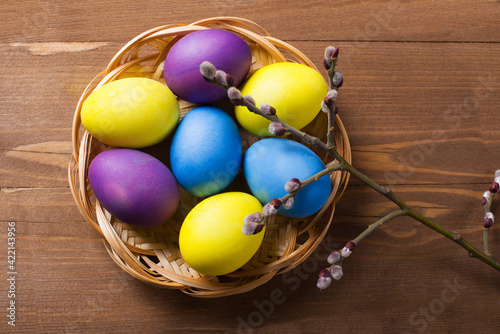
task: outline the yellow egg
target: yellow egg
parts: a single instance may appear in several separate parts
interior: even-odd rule
[[[93,137],[106,144],[119,147],[138,148],[154,145],[166,138],[177,124],[180,114],[179,106],[176,98],[167,86],[157,81],[151,79],[134,77],[117,80],[102,86],[94,91],[85,101],[82,106],[81,115],[82,124]]]
[[[327,85],[321,74],[306,65],[288,62],[283,62],[264,66],[250,76],[241,89],[242,95],[252,95],[258,107],[263,103],[267,103],[276,109],[278,117],[284,122],[297,129],[303,128],[313,120],[321,109],[321,102],[327,94]],[[268,128],[270,121],[249,111],[246,107],[239,106],[235,108],[236,117],[241,126],[251,133],[261,136],[271,136]]]
[[[247,215],[257,212],[262,212],[262,206],[256,198],[248,194],[240,192],[227,192],[208,197],[198,204],[189,212],[182,225],[179,236],[179,244],[181,255],[186,263],[201,274],[210,275],[223,275],[235,271],[249,261],[261,245],[265,230],[255,235],[244,235],[242,231],[243,220]]]

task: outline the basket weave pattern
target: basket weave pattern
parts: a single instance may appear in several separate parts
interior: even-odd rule
[[[88,85],[77,104],[73,124],[73,153],[69,166],[69,182],[76,204],[84,217],[103,237],[110,256],[120,267],[133,276],[145,282],[158,286],[178,289],[197,297],[218,297],[247,292],[267,282],[275,275],[292,269],[300,264],[319,246],[331,223],[335,207],[348,181],[348,174],[341,172],[331,173],[332,190],[328,201],[318,213],[305,219],[294,219],[275,215],[268,222],[263,243],[253,258],[239,270],[224,276],[203,276],[188,266],[183,260],[179,252],[178,237],[183,218],[200,200],[181,189],[181,204],[177,213],[169,222],[155,227],[143,228],[125,224],[112,217],[97,201],[88,182],[87,175],[89,164],[96,155],[109,147],[95,140],[81,125],[80,113],[83,102],[96,89],[107,83],[121,78],[139,76],[151,78],[163,82],[163,62],[172,45],[184,35],[200,30],[211,28],[228,30],[239,35],[249,44],[253,57],[250,75],[259,68],[272,63],[288,61],[303,63],[317,70],[313,63],[301,52],[292,46],[271,36],[259,26],[247,20],[229,17],[218,17],[200,21],[187,25],[165,25],[146,31],[130,41],[113,57],[107,68]],[[335,139],[337,151],[350,163],[351,159],[350,144],[344,127],[339,117],[335,119]],[[326,135],[327,121],[325,113],[320,113],[303,131],[324,140]],[[260,139],[241,130],[244,152],[251,143]],[[179,100],[182,116],[196,105]],[[334,163],[326,154],[311,147],[328,164]]]

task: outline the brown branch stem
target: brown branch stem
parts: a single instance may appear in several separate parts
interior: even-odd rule
[[[488,228],[484,228],[483,231],[483,244],[484,252],[487,256],[492,257],[492,255],[489,250],[489,233],[490,229]]]
[[[394,211],[381,218],[374,223],[368,226],[368,228],[359,235],[352,241],[357,245],[365,238],[369,236],[372,232],[390,220],[400,216],[404,215],[404,210],[400,209],[395,211]]]

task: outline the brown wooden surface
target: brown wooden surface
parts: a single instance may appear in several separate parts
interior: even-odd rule
[[[465,250],[406,217],[390,222],[362,243],[344,265],[345,276],[322,293],[315,287],[317,272],[326,265],[326,248],[341,245],[361,232],[369,224],[393,208],[391,203],[353,179],[338,207],[330,233],[315,254],[290,274],[279,276],[260,288],[242,295],[210,300],[195,299],[178,291],[161,289],[143,284],[119,269],[107,254],[99,234],[80,216],[69,190],[66,167],[71,153],[71,126],[74,108],[86,84],[101,70],[124,43],[147,29],[169,23],[188,23],[207,17],[226,15],[244,17],[263,26],[273,35],[299,48],[320,66],[324,48],[329,45],[341,46],[340,68],[346,77],[337,102],[353,146],[353,164],[380,183],[392,185],[404,200],[481,248],[483,211],[479,201],[500,164],[500,1],[469,1],[394,0],[360,1],[148,1],[3,1],[1,5],[0,42],[0,273],[0,333],[226,333],[254,331],[260,333],[420,333],[497,333],[500,328],[500,273],[477,260],[468,258]],[[16,222],[16,327],[8,326],[7,222]],[[500,230],[494,226],[491,233],[491,250],[500,258]],[[500,206],[495,203],[493,212],[500,216]]]

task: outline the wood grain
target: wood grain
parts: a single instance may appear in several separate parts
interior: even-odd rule
[[[119,0],[110,5],[105,1],[95,1],[92,5],[74,0],[63,2],[29,0],[19,4],[12,2],[3,4],[3,11],[12,16],[13,20],[4,20],[0,28],[0,40],[8,42],[22,42],[87,41],[93,42],[112,41],[126,42],[133,36],[156,26],[175,23],[187,24],[204,18],[218,16],[234,16],[243,17],[259,23],[274,36],[283,40],[364,41],[403,41],[498,42],[500,37],[498,33],[500,4],[494,0],[468,1],[464,0],[444,1],[422,0],[383,0],[369,1],[353,0],[331,1],[306,0],[302,1],[284,0],[278,4],[271,0],[258,1],[224,0],[213,2],[196,0],[192,1],[172,1],[168,3],[158,0],[148,1],[147,7],[143,3]]]
[[[496,1],[410,1],[406,0],[348,1],[176,1],[150,1],[146,4],[127,0],[83,2],[31,1],[1,3],[5,19],[0,20],[0,248],[2,252],[2,280],[7,278],[7,222],[16,222],[16,328],[9,327],[3,313],[0,332],[30,333],[309,333],[338,332],[373,333],[496,333],[500,327],[500,280],[497,272],[477,260],[469,259],[463,249],[406,217],[392,221],[365,240],[345,263],[343,279],[321,293],[315,286],[318,271],[326,265],[326,256],[332,248],[341,246],[395,206],[353,179],[336,209],[333,226],[317,251],[298,268],[249,293],[212,300],[198,300],[178,292],[146,285],[121,271],[109,256],[98,233],[80,215],[69,190],[66,167],[71,153],[71,124],[76,103],[87,83],[102,69],[126,41],[149,28],[170,23],[188,23],[205,17],[226,15],[245,17],[262,25],[274,36],[292,43],[320,66],[324,48],[328,45],[341,46],[340,68],[346,77],[337,103],[353,147],[353,164],[380,183],[391,185],[404,200],[453,231],[459,232],[477,246],[482,246],[482,218],[484,213],[479,202],[500,163],[500,120],[497,113],[500,102],[500,3]],[[494,225],[490,236],[492,253],[500,254],[500,231]],[[0,284],[0,308],[6,310],[8,286]],[[499,205],[493,204],[493,214],[500,215]]]
[[[500,52],[500,44],[477,44],[473,53],[463,54],[461,45],[450,43],[371,43],[360,50],[352,43],[342,42],[340,46],[346,56],[338,62],[346,78],[338,103],[341,116],[348,130],[352,143],[356,165],[366,171],[378,182],[396,184],[416,182],[407,178],[413,174],[425,183],[447,182],[470,183],[483,182],[492,171],[490,167],[462,162],[466,159],[478,161],[499,144],[499,129],[496,125],[496,106],[500,104],[500,70],[494,61]],[[0,133],[2,137],[1,147],[4,158],[0,162],[4,187],[13,187],[66,185],[66,176],[62,173],[71,151],[70,130],[73,109],[87,83],[104,68],[121,45],[108,45],[99,49],[46,56],[33,55],[27,50],[9,46],[0,51],[13,65],[5,71],[8,81],[0,82],[7,104],[0,105],[1,114]],[[325,42],[294,42],[295,46],[302,50],[320,66]],[[14,76],[25,63],[36,62],[41,68],[27,76]],[[28,99],[21,99],[16,92],[22,91],[37,92]],[[57,69],[65,79],[52,75],[52,63],[60,64]],[[490,158],[492,166],[500,165],[500,157],[493,154]],[[425,59],[419,54],[422,49],[427,50]],[[89,56],[95,61],[91,64],[85,61]],[[459,154],[460,161],[451,157]],[[17,51],[17,57],[8,58]],[[41,88],[39,82],[47,83]],[[458,147],[463,148],[461,152],[456,151]],[[41,170],[44,176],[38,177]],[[392,131],[380,131],[388,128]]]

